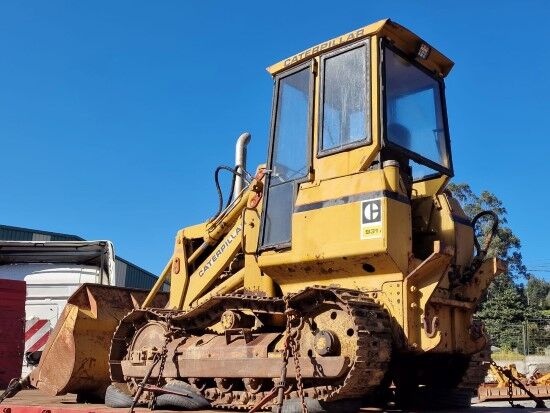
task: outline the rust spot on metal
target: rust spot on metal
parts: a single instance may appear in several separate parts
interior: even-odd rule
[[[253,209],[257,207],[262,197],[263,191],[264,186],[262,181],[264,178],[266,171],[265,167],[258,171],[253,181],[252,188],[254,195],[249,198],[247,207]]]

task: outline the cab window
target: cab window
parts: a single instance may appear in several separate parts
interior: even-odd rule
[[[291,240],[291,221],[297,188],[296,184],[308,176],[310,163],[310,134],[311,106],[313,86],[311,67],[308,65],[284,75],[277,79],[273,122],[271,156],[268,165],[269,172],[268,179],[267,196],[265,202],[262,239],[261,246],[266,247],[282,248],[288,246]]]
[[[414,180],[420,180],[440,172],[451,175],[451,161],[448,140],[444,97],[442,80],[435,77],[388,47],[384,47],[385,84],[385,133],[389,144],[397,148],[408,156],[412,163]]]
[[[371,121],[370,117],[369,80],[370,75],[368,61],[368,43],[364,43],[321,57],[321,90],[320,137],[319,154],[332,153],[352,146],[356,146],[370,141]]]

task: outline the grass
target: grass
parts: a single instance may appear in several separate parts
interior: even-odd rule
[[[491,356],[493,360],[525,360],[525,356],[519,353],[512,351],[511,351],[502,350],[497,352],[493,352]]]

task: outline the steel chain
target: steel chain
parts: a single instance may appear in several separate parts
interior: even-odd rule
[[[508,401],[512,407],[514,407],[513,398],[513,385],[511,380],[509,378],[507,383],[508,387],[507,394],[509,399]]]
[[[168,352],[167,347],[171,339],[172,334],[171,329],[171,315],[168,315],[166,319],[167,325],[167,330],[165,334],[165,339],[161,353],[160,357],[161,357],[160,361],[159,372],[157,379],[157,386],[160,386],[160,384]]]
[[[299,395],[302,407],[302,413],[308,413],[308,409],[305,400],[301,371],[298,354],[298,348],[297,343],[299,339],[299,330],[298,330],[295,337],[291,340],[290,344],[292,351],[294,360],[298,395]]]
[[[295,376],[297,383],[297,391],[300,398],[302,413],[308,413],[308,409],[305,400],[301,370],[299,361],[298,346],[300,334],[301,323],[293,331],[292,326],[293,321],[299,318],[299,314],[289,306],[289,298],[288,296],[284,298],[285,304],[285,312],[287,317],[285,345],[283,362],[286,367],[291,352],[293,357],[295,368]]]
[[[516,404],[513,401],[513,382],[509,375],[510,374],[508,370],[500,366],[493,360],[491,360],[490,364],[494,367],[507,378],[507,389],[508,401],[512,408],[520,407],[524,407],[524,406]]]
[[[163,346],[160,355],[160,362],[158,375],[156,385],[158,387],[160,387],[162,378],[163,372],[165,365],[168,352],[167,347],[172,338],[171,323],[171,319],[172,315],[170,314],[166,315],[167,330],[165,333],[165,338]],[[154,409],[156,404],[156,393],[153,393],[150,405],[151,405],[151,409]]]

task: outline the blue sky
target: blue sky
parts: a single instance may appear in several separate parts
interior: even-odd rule
[[[0,166],[1,170],[0,223],[76,234],[88,239],[112,239],[118,254],[157,274],[171,255],[176,230],[203,220],[216,211],[217,199],[212,173],[218,164],[232,164],[235,138],[243,131],[251,131],[253,138],[249,151],[249,167],[265,161],[272,89],[273,84],[264,68],[303,49],[387,16],[416,32],[456,62],[447,80],[447,99],[451,135],[454,147],[455,182],[469,182],[475,190],[489,189],[503,200],[509,212],[509,223],[522,241],[524,258],[529,266],[550,268],[548,204],[550,200],[548,159],[550,155],[550,47],[550,2],[544,0],[519,2],[505,1],[418,2],[386,1],[309,2],[135,1],[4,1],[0,3]]]

